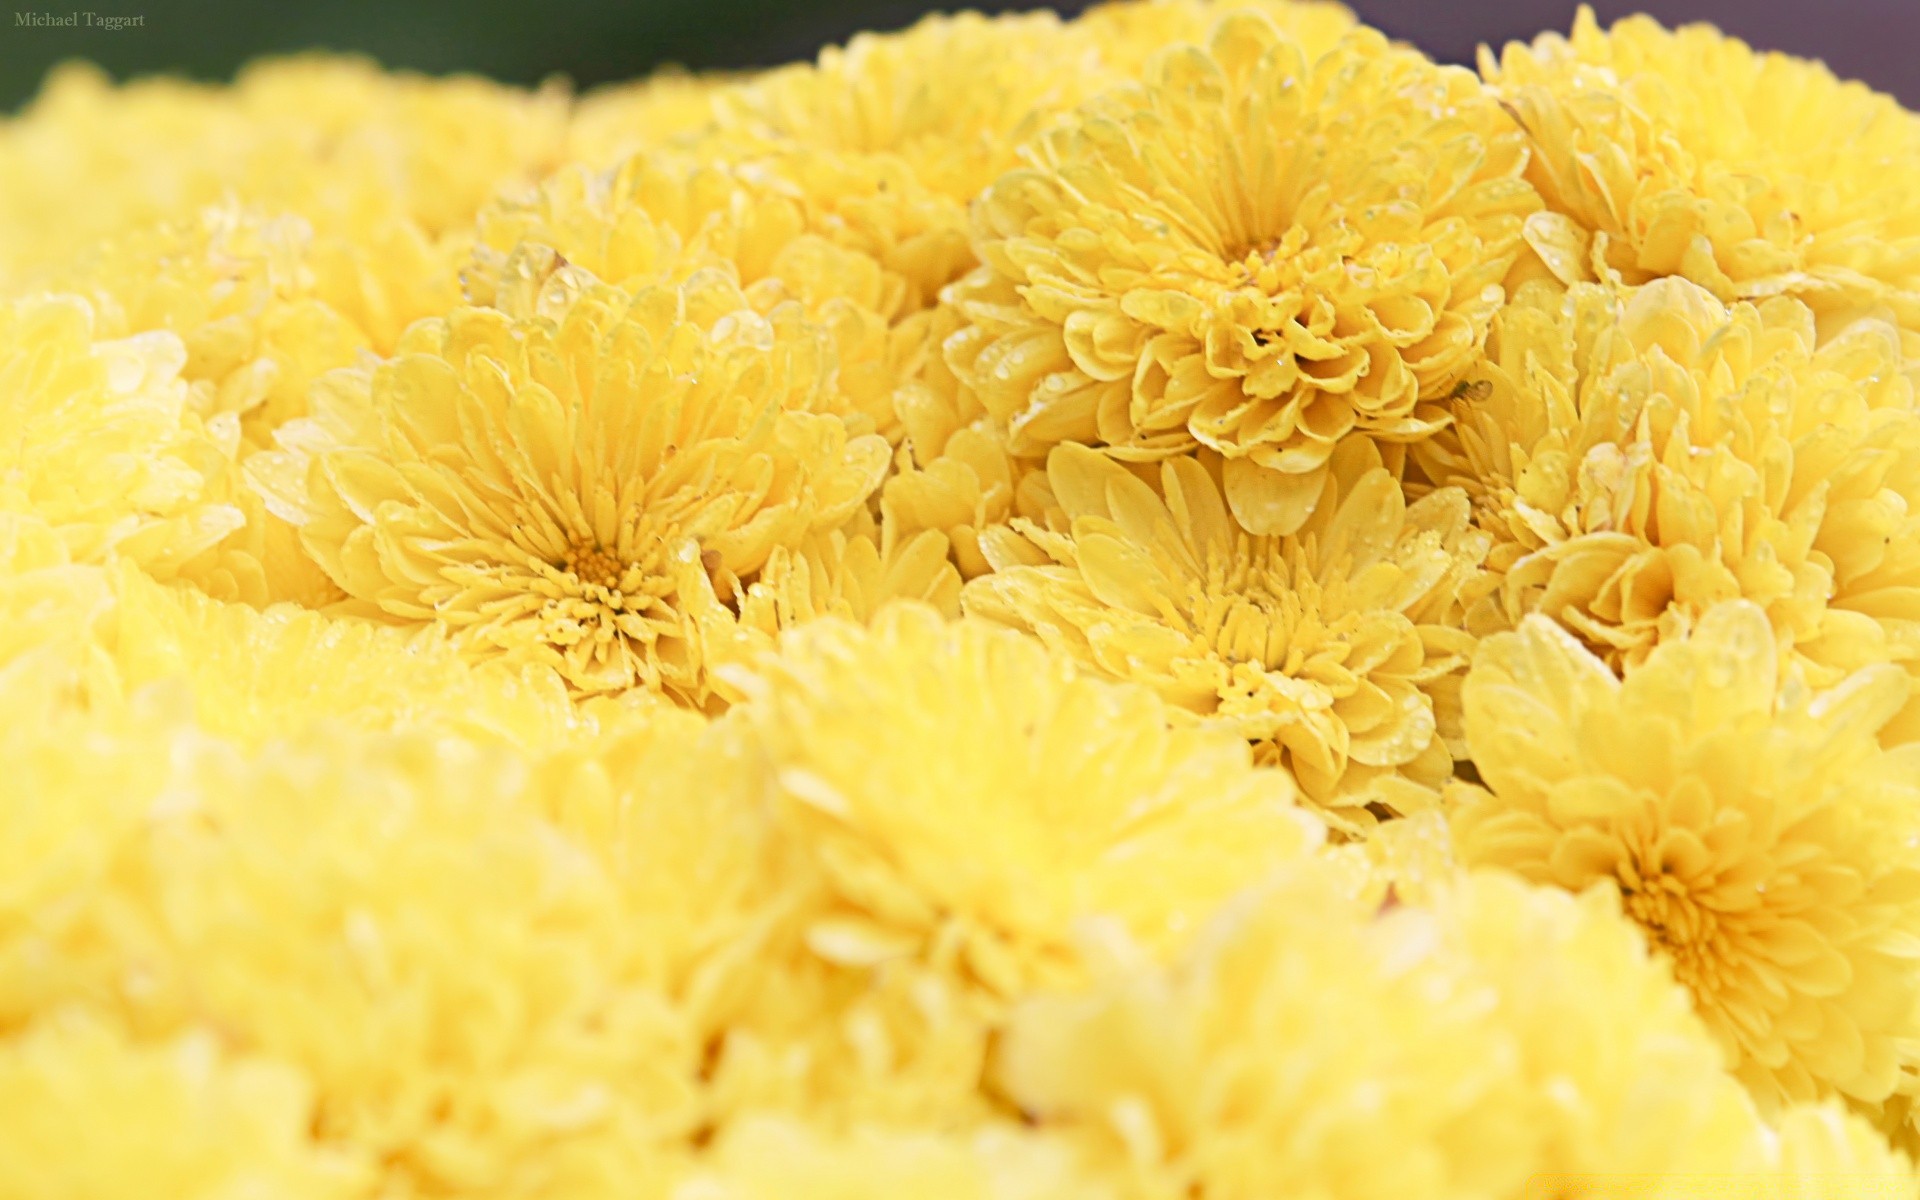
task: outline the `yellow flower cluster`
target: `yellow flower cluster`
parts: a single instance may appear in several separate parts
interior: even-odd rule
[[[218,87],[62,68],[0,131],[0,1196],[516,1200],[1344,1200],[1646,1195],[1920,1197],[1920,116],[1813,63],[1635,17],[1447,66],[1311,0],[1113,0],[1079,16],[935,17],[766,72],[660,76],[583,95],[406,75],[327,56],[263,62]]]

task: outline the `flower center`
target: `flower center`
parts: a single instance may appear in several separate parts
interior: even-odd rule
[[[628,565],[598,546],[576,544],[568,547],[561,567],[575,576],[584,584],[601,587],[609,591],[617,591]]]
[[[1638,888],[1623,889],[1626,912],[1671,959],[1677,977],[1695,991],[1712,989],[1717,980],[1719,921],[1715,913],[1699,905],[1680,882],[1664,875],[1644,879]]]

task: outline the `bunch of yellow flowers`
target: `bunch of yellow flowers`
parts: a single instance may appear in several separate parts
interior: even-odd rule
[[[328,56],[261,63],[224,87],[62,69],[0,132],[0,1195],[10,1200],[1275,1200],[1515,1200],[1581,1196],[1920,1197],[1920,116],[1815,64],[1642,18],[1575,27],[1453,68],[1309,0],[1116,0],[1078,16],[936,17],[761,74],[660,77],[584,95],[397,74]]]

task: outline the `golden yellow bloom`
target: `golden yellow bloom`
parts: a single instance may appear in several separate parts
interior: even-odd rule
[[[714,72],[692,74],[673,66],[636,81],[601,86],[579,97],[573,105],[568,124],[565,160],[595,168],[613,167],[636,154],[674,144],[705,131],[715,123],[715,94],[738,83],[746,77]]]
[[[1880,1194],[1911,1200],[1920,1193],[1920,1179],[1906,1154],[1894,1150],[1873,1126],[1835,1103],[1795,1105],[1784,1113],[1775,1124],[1778,1140],[1770,1168],[1794,1182],[1796,1190],[1809,1196],[1838,1196],[1870,1187]]]
[[[1920,670],[1920,606],[1906,589],[1919,579],[1920,426],[1892,326],[1867,319],[1822,333],[1806,306],[1785,298],[1727,307],[1688,281],[1668,278],[1622,296],[1597,285],[1529,285],[1497,320],[1488,355],[1453,406],[1455,426],[1415,452],[1429,476],[1473,495],[1479,524],[1496,537],[1488,562],[1501,584],[1469,620],[1481,632],[1512,627],[1525,613],[1540,612],[1562,623],[1619,670],[1634,667],[1659,643],[1688,630],[1716,602],[1743,597],[1765,608],[1779,641],[1822,687],[1871,662],[1910,661]],[[1905,741],[1920,727],[1920,711],[1903,717],[1888,735]]]
[[[964,205],[1014,162],[1014,150],[1045,116],[1071,106],[1113,79],[1101,69],[1097,53],[1047,12],[988,17],[971,12],[929,17],[896,34],[860,34],[843,47],[828,47],[816,62],[775,70],[715,96],[721,128],[769,140],[787,140],[850,156],[883,155],[897,158],[929,189]]]
[[[309,1132],[313,1091],[300,1074],[282,1065],[234,1056],[209,1029],[170,1043],[142,1044],[89,1014],[71,1012],[48,1018],[0,1042],[0,1192],[16,1200],[117,1200],[136,1195],[162,1195],[188,1200],[264,1195],[301,1200],[365,1195],[369,1164],[315,1144]]]
[[[972,622],[950,624],[924,605],[894,604],[866,628],[841,619],[816,620],[783,635],[779,655],[725,672],[750,699],[715,726],[710,739],[736,748],[707,771],[715,778],[687,796],[750,812],[767,805],[781,856],[776,903],[758,910],[747,1002],[724,1032],[710,1075],[716,1112],[788,1111],[839,1130],[874,1121],[906,1128],[959,1127],[994,1116],[995,1104],[981,1086],[988,1054],[1010,999],[1086,972],[1087,939],[1122,931],[1167,954],[1229,894],[1307,849],[1320,835],[1319,825],[1293,805],[1286,775],[1253,767],[1243,743],[1215,731],[1169,731],[1160,702],[1147,691],[1090,680],[1028,638]]]
[[[0,671],[0,751],[9,767],[0,813],[9,886],[0,891],[0,1018],[8,1025],[85,1000],[120,1015],[146,1039],[217,1031],[221,1043],[285,1065],[312,1083],[314,1110],[296,1129],[379,1167],[382,1194],[446,1194],[501,1186],[531,1196],[631,1196],[694,1122],[699,1047],[663,990],[616,878],[545,818],[524,759],[443,737],[298,730],[246,754],[191,727],[177,688],[143,689],[117,713],[59,694],[50,677],[24,662]],[[138,1123],[162,1131],[171,1114],[150,1113]]]
[[[961,576],[970,579],[993,571],[982,542],[992,528],[1006,524],[1013,516],[1042,517],[1051,500],[1039,491],[1045,477],[1041,461],[1013,458],[980,400],[945,361],[945,346],[965,325],[955,308],[943,304],[929,314],[923,353],[912,376],[895,389],[890,399],[903,436],[894,471],[884,486],[883,510],[903,533],[937,529],[946,536]],[[1017,544],[1003,538],[998,549],[1003,555],[1020,553]],[[1035,566],[1047,560],[1036,550],[1025,557]]]
[[[1355,832],[1373,821],[1372,804],[1399,814],[1428,803],[1452,770],[1448,739],[1458,737],[1453,700],[1473,642],[1449,621],[1457,612],[1456,595],[1485,552],[1486,536],[1470,529],[1467,499],[1457,491],[1436,492],[1410,507],[1370,442],[1350,441],[1335,454],[1308,523],[1287,537],[1257,536],[1241,530],[1227,510],[1218,458],[1181,457],[1162,462],[1153,484],[1098,451],[1063,443],[1049,457],[1048,478],[1061,509],[1059,533],[1022,520],[1013,527],[1051,561],[1042,567],[1013,564],[969,584],[962,598],[967,611],[1027,630],[1101,675],[1144,683],[1161,693],[1175,712],[1196,714],[1256,744],[1261,755],[1285,766],[1337,827]],[[990,559],[1014,531],[1003,530],[987,546]]]
[[[1152,58],[1170,45],[1205,42],[1213,26],[1227,13],[1242,10],[1256,10],[1301,45],[1308,59],[1318,58],[1358,25],[1353,13],[1342,4],[1317,0],[1110,0],[1090,7],[1073,23],[1072,30],[1096,44],[1103,62],[1113,70],[1134,79],[1143,76]]]
[[[1666,973],[1605,904],[1573,901],[1496,875],[1459,879],[1429,908],[1399,907],[1380,913],[1342,892],[1332,872],[1301,867],[1228,907],[1172,967],[1127,969],[1086,994],[1033,998],[1019,1009],[998,1060],[998,1081],[1042,1131],[1070,1132],[1127,1185],[1122,1194],[1146,1197],[1203,1195],[1229,1200],[1277,1195],[1521,1197],[1531,1180],[1553,1173],[1742,1172],[1764,1169],[1765,1131]]]
[[[119,689],[127,692],[160,681],[183,681],[191,695],[196,722],[207,731],[243,744],[256,745],[322,721],[341,722],[372,730],[433,729],[478,742],[505,743],[540,752],[559,747],[591,726],[575,713],[560,678],[541,667],[518,669],[503,663],[470,663],[438,628],[415,632],[349,619],[334,619],[284,603],[262,613],[244,605],[214,600],[189,589],[157,585],[129,568],[113,573],[114,613],[98,638],[114,667]]]
[[[37,515],[59,533],[73,562],[103,562],[111,555],[131,559],[156,574],[168,575],[227,535],[244,521],[237,507],[217,502],[214,490],[236,451],[239,432],[237,420],[200,420],[189,403],[189,387],[179,376],[187,356],[178,337],[159,332],[112,340],[98,338],[92,307],[79,297],[52,295],[0,303],[0,509]]]
[[[1465,686],[1467,742],[1487,789],[1462,788],[1452,796],[1457,845],[1464,862],[1503,866],[1538,881],[1578,890],[1598,885],[1619,890],[1627,913],[1670,964],[1745,1082],[1765,1105],[1837,1095],[1870,1107],[1912,1087],[1920,992],[1915,960],[1920,918],[1920,812],[1911,751],[1882,752],[1874,734],[1906,699],[1907,681],[1898,669],[1879,664],[1820,694],[1786,679],[1765,614],[1748,602],[1735,602],[1708,610],[1689,638],[1664,644],[1623,682],[1561,629],[1540,616],[1485,642]]]
[[[829,407],[861,420],[863,429],[895,436],[897,424],[889,396],[923,353],[923,321],[908,300],[912,285],[851,239],[815,221],[806,199],[791,186],[757,172],[704,162],[693,156],[663,152],[637,155],[610,171],[569,168],[525,194],[504,196],[480,214],[478,243],[462,278],[469,302],[523,311],[555,277],[578,279],[580,271],[629,291],[687,278],[707,267],[736,272],[751,307],[765,315],[792,301],[829,335],[836,363]]]
[[[814,848],[839,900],[808,933],[813,951],[831,961],[862,967],[902,958],[939,959],[989,994],[1006,997],[1079,970],[1070,936],[1077,921],[1111,920],[1156,950],[1173,947],[1224,898],[1313,843],[1319,825],[1295,807],[1285,774],[1253,767],[1244,744],[1220,731],[1169,730],[1162,703],[1147,690],[1093,680],[1031,639],[977,622],[946,623],[925,606],[897,605],[883,611],[870,631],[843,621],[820,621],[790,632],[763,675],[741,681],[753,698],[749,712],[779,781],[785,818]]]
[[[1644,15],[1623,20],[1606,32],[1583,5],[1569,38],[1548,33],[1530,45],[1510,43],[1497,60],[1483,47],[1481,70],[1527,131],[1533,151],[1527,172],[1548,208],[1528,221],[1525,238],[1548,270],[1567,283],[1596,279],[1638,284],[1663,276],[1681,275],[1726,301],[1792,294],[1824,313],[1853,315],[1884,304],[1910,333],[1920,328],[1920,119],[1860,83],[1838,81],[1823,64],[1755,50],[1702,24],[1669,31]]]
[[[1366,29],[1315,59],[1257,12],[1223,18],[1207,48],[1179,47],[1158,58],[1146,84],[1105,95],[1030,147],[1031,166],[999,179],[975,208],[975,245],[985,264],[952,291],[980,345],[952,361],[1009,434],[1014,454],[1035,455],[1060,442],[1106,443],[1125,458],[1160,459],[1206,445],[1226,455],[1227,501],[1240,523],[1257,534],[1290,534],[1313,512],[1334,445],[1352,431],[1395,444],[1426,437],[1445,419],[1435,402],[1471,362],[1502,295],[1499,284],[1520,247],[1521,218],[1539,202],[1519,176],[1526,157],[1520,134],[1467,72],[1437,66]]]
[[[126,338],[163,332],[178,338],[186,354],[179,372],[191,414],[223,431],[237,418],[240,441],[234,457],[208,485],[207,498],[242,514],[221,543],[177,568],[179,575],[212,594],[260,605],[287,598],[314,607],[339,599],[338,590],[302,552],[286,523],[268,519],[259,498],[243,483],[242,466],[287,420],[306,415],[308,391],[324,372],[349,365],[365,350],[390,352],[405,324],[449,308],[457,297],[455,257],[429,242],[408,222],[385,222],[368,231],[362,241],[316,237],[303,219],[216,205],[190,221],[138,230],[103,243],[67,269],[47,273],[59,286],[86,297],[97,313],[96,337]]]
[[[707,276],[684,287],[644,290],[636,299],[606,288],[589,288],[552,317],[466,308],[411,329],[396,358],[374,370],[341,374],[315,399],[316,417],[281,431],[289,451],[262,466],[260,483],[301,530],[303,544],[366,614],[405,624],[443,623],[475,654],[553,666],[579,691],[604,692],[645,685],[699,707],[711,694],[704,647],[775,550],[846,523],[878,485],[887,461],[887,445],[877,436],[849,437],[839,418],[805,410],[820,398],[825,369],[818,337],[803,325],[759,317],[724,277]]]

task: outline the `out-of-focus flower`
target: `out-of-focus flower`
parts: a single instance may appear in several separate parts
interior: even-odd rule
[[[1910,334],[1920,335],[1920,119],[1860,83],[1839,81],[1821,64],[1754,49],[1703,24],[1668,31],[1647,16],[1630,17],[1603,31],[1584,5],[1569,37],[1547,34],[1530,44],[1510,43],[1497,59],[1483,47],[1481,71],[1527,132],[1533,150],[1527,172],[1547,206],[1527,222],[1526,239],[1545,268],[1566,283],[1596,279],[1638,284],[1663,276],[1683,276],[1725,301],[1793,294],[1825,315],[1852,316],[1884,306]]]
[[[98,636],[124,691],[167,680],[186,684],[199,726],[226,739],[256,745],[318,722],[343,722],[371,730],[429,729],[475,741],[514,745],[536,752],[554,749],[591,730],[590,722],[576,713],[558,676],[543,668],[471,662],[441,630],[409,631],[361,621],[335,619],[283,603],[263,613],[241,604],[217,601],[187,588],[158,586],[135,570],[114,572],[115,615]]]
[[[1110,69],[1131,78],[1143,77],[1152,58],[1170,46],[1185,43],[1204,44],[1214,25],[1228,12],[1256,10],[1301,45],[1306,58],[1316,59],[1359,25],[1352,12],[1342,4],[1317,0],[1120,0],[1093,5],[1072,23],[1074,31],[1097,45],[1102,62]]]
[[[406,624],[444,623],[474,653],[551,666],[583,693],[646,686],[700,707],[712,695],[705,646],[738,617],[735,606],[775,551],[845,524],[877,486],[887,463],[887,445],[877,436],[850,437],[839,418],[811,411],[824,382],[819,340],[806,326],[759,317],[726,278],[710,274],[685,286],[643,290],[636,299],[603,287],[564,300],[553,317],[466,308],[411,330],[396,358],[372,371],[340,374],[314,402],[317,416],[280,431],[286,454],[255,458],[262,488],[300,528],[303,544],[366,614]]]
[[[739,751],[766,774],[744,794],[771,797],[777,838],[800,856],[785,867],[787,904],[804,903],[797,927],[759,952],[758,999],[730,1027],[713,1073],[716,1108],[727,1113],[777,1108],[831,1124],[958,1125],[990,1118],[995,1108],[981,1086],[988,1054],[1009,1002],[1034,989],[1085,977],[1085,937],[1124,934],[1162,954],[1172,953],[1226,896],[1308,850],[1322,834],[1320,824],[1295,806],[1285,773],[1255,767],[1243,742],[1219,731],[1170,730],[1162,704],[1147,690],[1090,679],[1028,638],[976,622],[949,623],[924,605],[892,605],[869,627],[827,618],[786,633],[778,655],[728,671],[748,698],[714,733],[741,738]]]
[[[181,221],[142,228],[103,242],[53,278],[61,288],[87,296],[97,309],[103,334],[119,337],[155,331],[173,332],[188,350],[181,376],[196,386],[196,406],[203,414],[238,413],[249,446],[265,446],[277,425],[305,413],[306,393],[321,373],[352,364],[361,350],[390,354],[407,324],[445,311],[457,300],[456,257],[409,224],[388,224],[358,240],[318,236],[303,217],[215,204]]]
[[[97,563],[114,554],[137,562],[156,575],[169,576],[238,527],[244,518],[236,507],[218,502],[214,488],[234,456],[240,431],[234,419],[201,421],[189,404],[189,387],[180,377],[186,354],[178,337],[159,332],[112,340],[98,338],[92,307],[79,297],[50,295],[0,302],[0,509],[36,515],[59,534],[72,561]]]
[[[1231,906],[1170,968],[1123,971],[1086,994],[1033,998],[1019,1010],[998,1059],[999,1082],[1040,1130],[1070,1132],[1138,1195],[1249,1198],[1285,1193],[1332,1195],[1521,1196],[1531,1180],[1549,1174],[1743,1173],[1765,1169],[1766,1131],[1665,971],[1603,903],[1574,901],[1494,874],[1460,879],[1431,908],[1402,906],[1378,914],[1334,885],[1335,874],[1301,868]],[[1394,1129],[1387,1153],[1379,1131]]]
[[[1520,133],[1467,72],[1435,65],[1363,29],[1316,58],[1262,15],[1237,12],[1220,21],[1207,48],[1179,47],[1156,59],[1147,83],[1099,98],[1029,147],[1030,165],[998,180],[975,207],[975,245],[985,264],[952,291],[979,346],[949,358],[1010,437],[1014,453],[1033,456],[1060,442],[1104,443],[1126,458],[1154,460],[1208,446],[1226,455],[1226,499],[1241,524],[1259,535],[1298,530],[1319,501],[1332,448],[1350,432],[1396,444],[1425,438],[1445,420],[1436,402],[1473,359],[1501,297],[1500,281],[1520,247],[1521,218],[1539,203],[1519,175],[1526,158]]]
[[[962,597],[967,611],[1035,633],[1052,647],[1105,676],[1144,683],[1161,693],[1176,713],[1196,714],[1251,741],[1263,757],[1286,766],[1335,825],[1354,833],[1375,820],[1369,806],[1400,814],[1431,803],[1453,768],[1448,739],[1458,740],[1456,689],[1472,648],[1472,637],[1448,623],[1458,612],[1457,595],[1485,552],[1486,536],[1471,529],[1466,498],[1457,491],[1436,492],[1410,507],[1370,443],[1360,439],[1336,451],[1306,525],[1285,538],[1248,534],[1229,515],[1218,457],[1167,459],[1151,483],[1100,452],[1065,443],[1049,457],[1048,477],[1060,510],[1058,533],[1021,520],[1013,526],[1050,561],[1029,567],[993,548],[1014,535],[1000,530],[986,550],[1006,568],[971,582]]]
[[[670,66],[636,81],[601,86],[579,97],[571,110],[567,130],[566,161],[597,169],[615,166],[636,154],[675,144],[711,128],[716,118],[715,101],[717,94],[748,78],[721,72],[692,73]]]
[[[662,987],[614,877],[545,817],[524,758],[440,736],[371,734],[313,727],[244,753],[192,727],[178,688],[145,688],[121,711],[102,711],[64,694],[30,662],[0,670],[0,750],[9,766],[0,812],[8,885],[0,891],[0,1019],[7,1023],[81,1002],[103,1006],[150,1040],[201,1031],[293,1070],[312,1085],[313,1111],[298,1132],[378,1166],[382,1191],[402,1193],[505,1187],[533,1196],[632,1196],[694,1126],[698,1046]],[[86,1147],[58,1137],[35,1147],[52,1172]],[[142,1129],[165,1129],[172,1111],[137,1118]]]
[[[178,375],[187,388],[187,410],[225,436],[237,419],[240,439],[231,459],[207,485],[206,496],[242,517],[218,544],[178,567],[179,575],[212,594],[261,606],[286,599],[317,608],[339,598],[338,590],[302,552],[288,524],[269,518],[258,496],[244,484],[242,463],[268,445],[279,425],[306,414],[308,392],[322,373],[352,364],[362,352],[391,352],[405,324],[446,310],[457,299],[456,256],[429,241],[410,223],[382,223],[362,241],[316,237],[306,220],[217,205],[184,222],[145,228],[108,240],[63,270],[46,273],[58,286],[84,296],[97,312],[95,338],[176,337],[186,353]]]
[[[230,198],[272,213],[297,213],[325,236],[347,236],[387,221],[411,221],[433,239],[460,231],[496,188],[514,181],[528,182],[559,164],[565,138],[566,98],[559,90],[529,93],[469,77],[438,80],[380,71],[374,64],[351,58],[310,57],[263,61],[244,70],[230,88],[159,79],[115,87],[97,68],[78,66],[61,69],[22,115],[0,126],[0,262],[0,278],[24,275],[71,260],[98,240],[164,221],[190,220],[201,207]]]
[[[1068,1147],[1016,1128],[994,1125],[965,1133],[901,1131],[867,1127],[837,1138],[793,1119],[757,1117],[733,1127],[710,1154],[700,1170],[672,1192],[672,1200],[894,1200],[905,1195],[934,1200],[1104,1200],[1113,1194],[1084,1176]]]
[[[1619,671],[1635,667],[1662,641],[1684,633],[1716,602],[1744,597],[1765,609],[1779,641],[1822,687],[1865,665],[1892,660],[1920,666],[1920,607],[1912,600],[1920,569],[1920,428],[1893,327],[1867,319],[1821,335],[1808,308],[1787,298],[1727,307],[1687,280],[1667,278],[1623,296],[1594,284],[1566,291],[1535,283],[1498,317],[1488,360],[1474,369],[1453,406],[1454,426],[1415,452],[1428,476],[1466,489],[1495,544],[1487,562],[1500,584],[1468,619],[1479,632],[1511,627],[1528,612],[1541,612],[1566,626]],[[1920,726],[1920,712],[1904,715],[1887,734],[1906,741]]]
[[[1104,70],[1095,47],[1071,34],[1051,12],[988,17],[975,13],[928,17],[900,34],[859,34],[845,46],[823,50],[817,62],[772,71],[716,96],[721,129],[775,142],[785,140],[850,156],[885,155],[903,162],[920,184],[963,205],[1014,162],[1014,151],[1045,117],[1068,108],[1115,78]]]
[[[1913,1090],[1915,1038],[1920,1029],[1915,960],[1920,914],[1920,814],[1911,750],[1883,752],[1874,735],[1906,699],[1907,680],[1896,667],[1877,665],[1820,694],[1788,681],[1782,697],[1781,662],[1765,614],[1748,602],[1709,609],[1689,638],[1664,644],[1623,682],[1564,631],[1540,616],[1485,642],[1465,686],[1467,742],[1486,789],[1461,787],[1452,797],[1457,845],[1463,862],[1500,866],[1567,889],[1611,888],[1685,986],[1741,1078],[1767,1106],[1837,1095],[1869,1107]]]
[[[461,275],[470,302],[523,311],[557,274],[583,272],[629,291],[685,279],[706,267],[734,271],[750,306],[764,315],[792,302],[828,334],[834,358],[831,388],[821,402],[861,422],[864,429],[898,437],[891,392],[914,371],[924,350],[924,320],[907,300],[911,285],[851,239],[812,220],[808,199],[793,186],[759,173],[707,162],[689,154],[662,152],[634,156],[610,171],[569,168],[524,194],[504,196],[481,213],[472,261]]]
[[[1172,947],[1228,895],[1313,844],[1319,824],[1295,807],[1285,774],[1254,767],[1243,743],[1220,730],[1169,730],[1161,701],[1144,689],[1092,679],[1030,639],[979,622],[946,623],[925,606],[899,605],[885,610],[870,630],[844,621],[820,621],[787,634],[781,654],[740,685],[753,696],[748,712],[775,770],[787,816],[815,847],[839,900],[808,935],[816,952],[833,961],[862,966],[908,956],[940,959],[991,994],[1003,997],[1079,972],[1070,936],[1077,922],[1104,917],[1155,949]]]
[[[87,1013],[70,1012],[46,1018],[0,1042],[0,1192],[17,1200],[116,1200],[141,1194],[205,1200],[263,1194],[295,1200],[344,1200],[365,1194],[369,1165],[311,1138],[312,1089],[298,1072],[274,1063],[235,1057],[207,1030],[166,1043],[141,1043]]]

